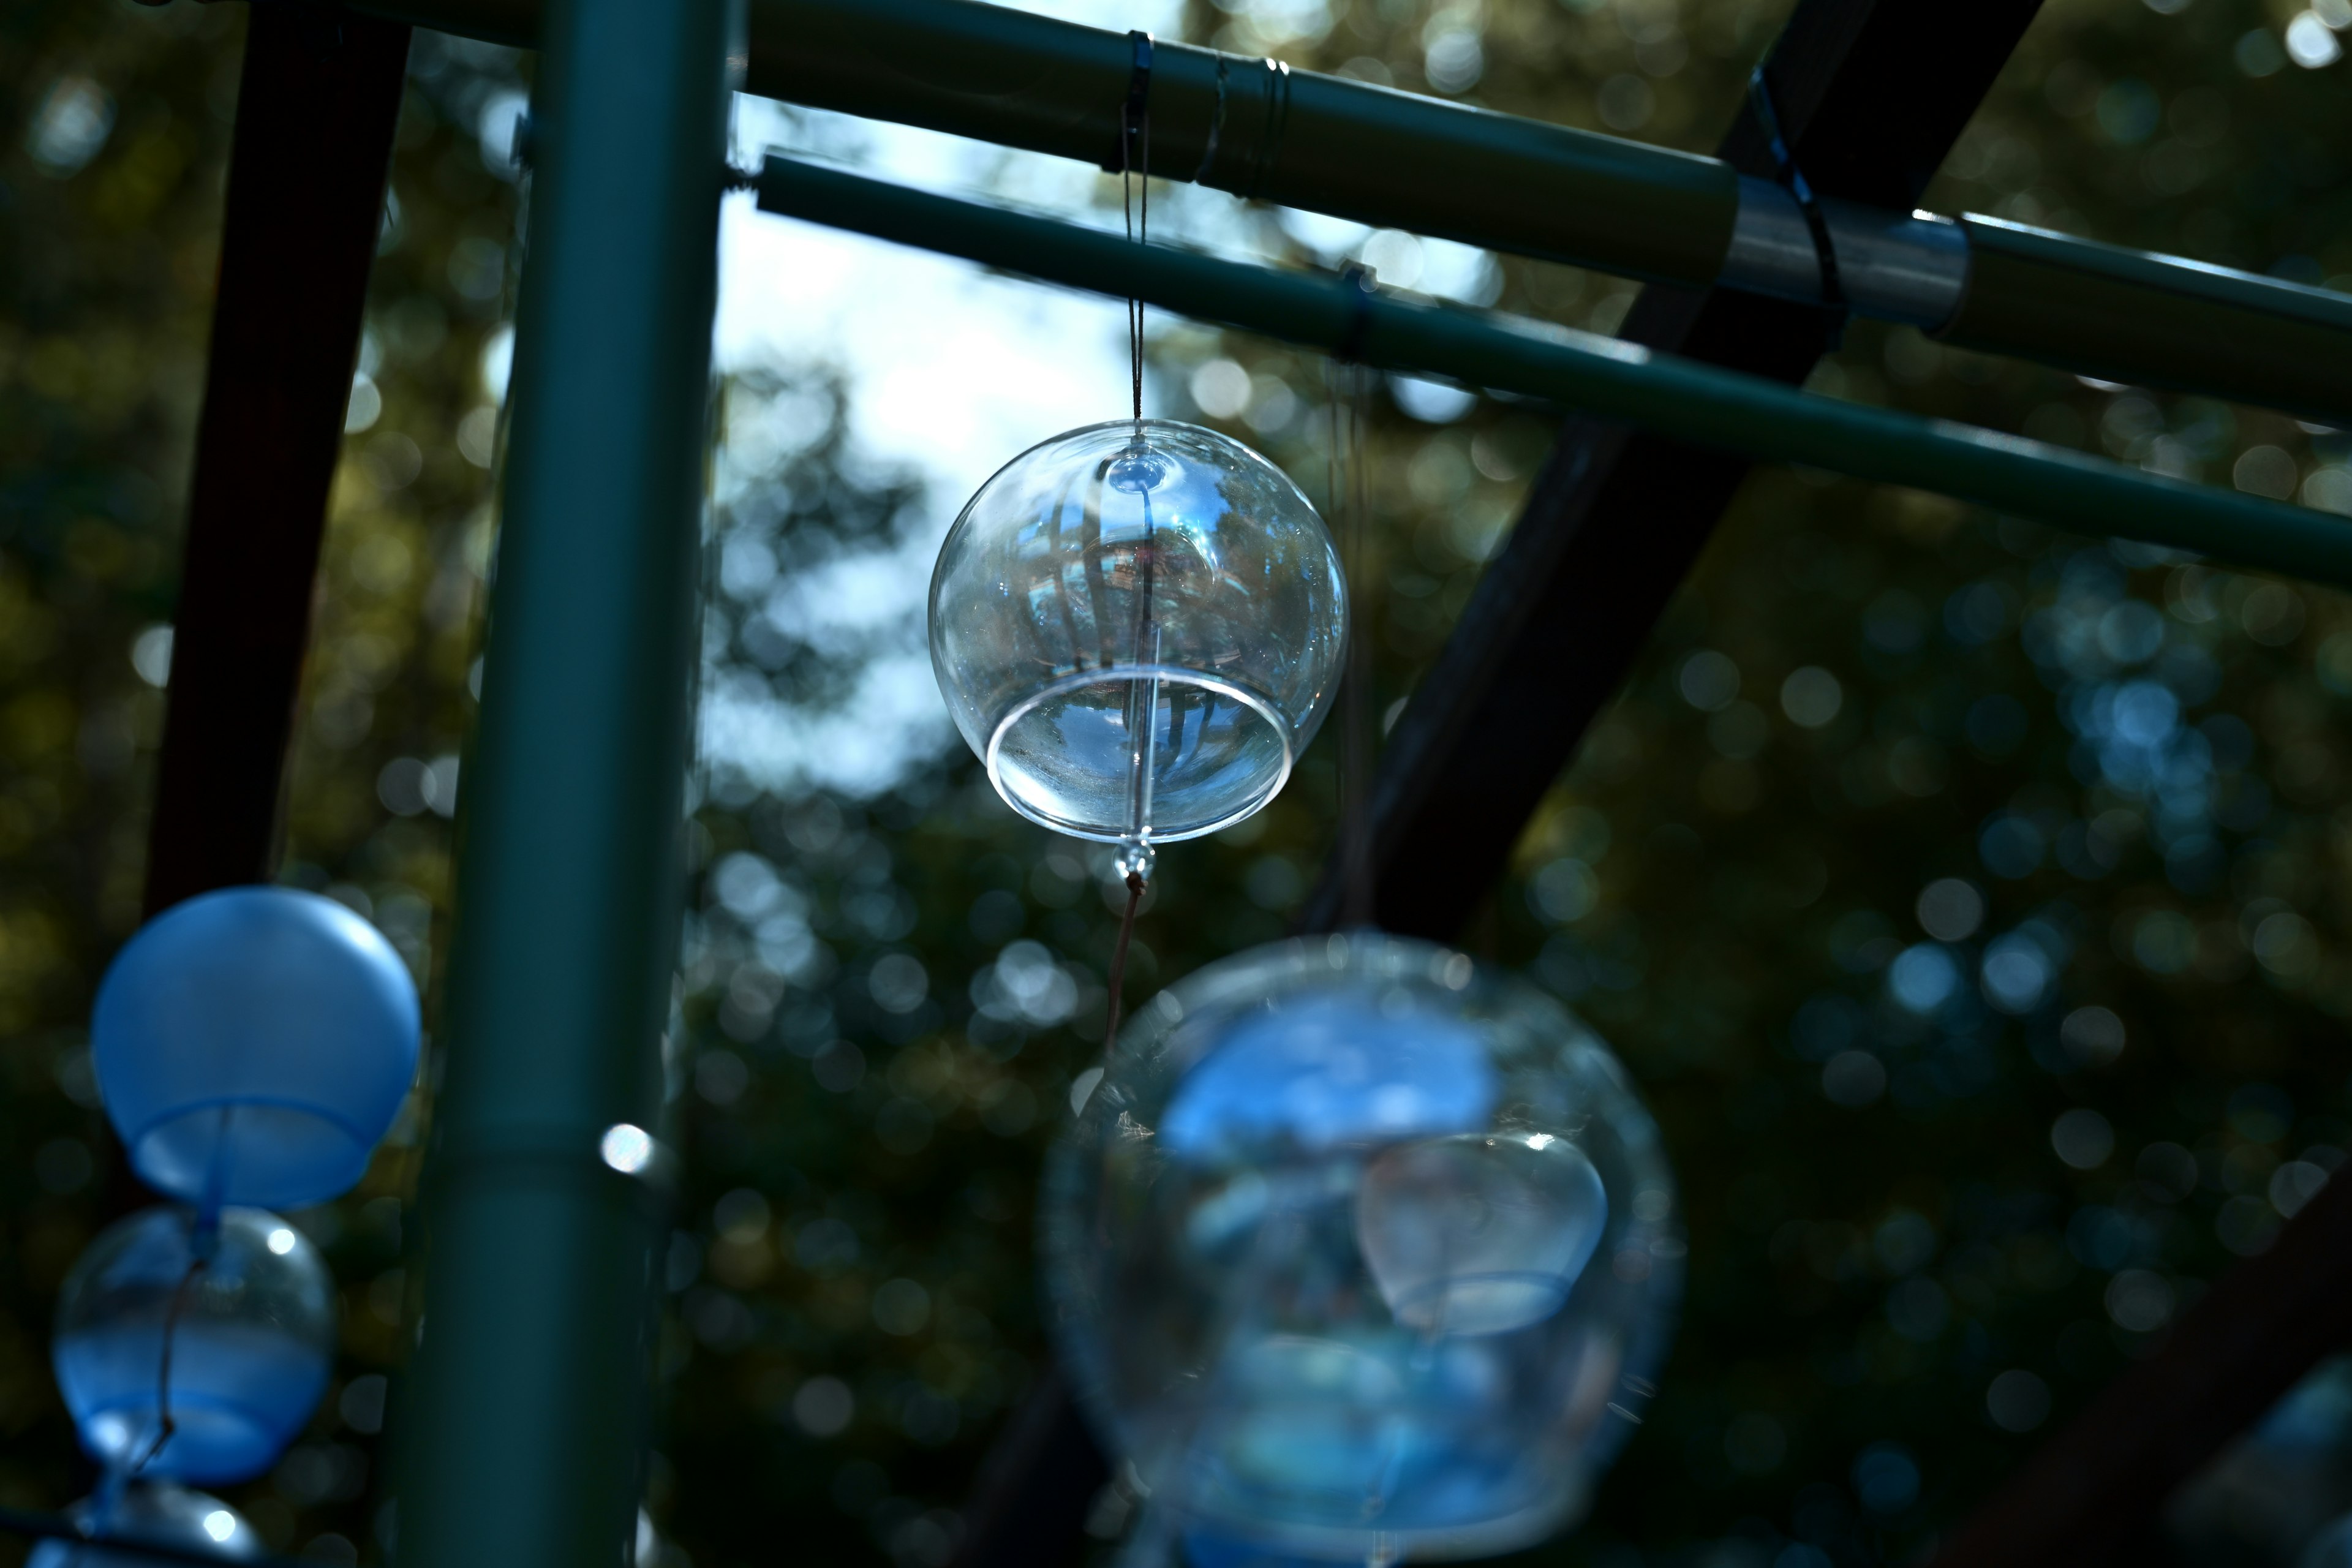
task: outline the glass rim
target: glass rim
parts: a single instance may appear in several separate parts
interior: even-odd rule
[[[1122,843],[1130,837],[1123,831],[1101,831],[1032,808],[1007,788],[1001,761],[1002,745],[1010,728],[1053,699],[1094,685],[1150,678],[1210,691],[1240,703],[1269,725],[1282,744],[1281,762],[1270,782],[1234,810],[1202,825],[1169,832],[1145,831],[1139,840],[1147,844],[1165,844],[1206,836],[1254,815],[1279,794],[1296,766],[1297,749],[1292,727],[1268,698],[1236,681],[1180,666],[1154,663],[1108,665],[1072,671],[1042,686],[1010,707],[993,725],[982,757],[988,777],[999,795],[1021,816],[1065,835],[1094,842]]]

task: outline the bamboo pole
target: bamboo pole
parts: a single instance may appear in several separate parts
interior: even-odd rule
[[[1112,234],[940,196],[772,155],[757,183],[762,209],[964,258],[1053,283],[1143,301],[1186,315],[1352,357],[1380,368],[1433,374],[1475,387],[1533,397],[1766,460],[1798,462],[1867,479],[1930,490],[2078,532],[2155,542],[2338,585],[2352,585],[2352,520],[2160,476],[2011,436],[1802,393],[1772,382],[1586,334],[1389,298],[1368,297],[1341,279],[1239,264],[1169,247],[1138,246]]]
[[[656,1127],[679,904],[681,819],[726,114],[729,43],[725,0],[555,0],[549,6],[534,106],[534,171],[480,721],[467,762],[443,1081],[425,1180],[426,1301],[401,1434],[397,1556],[413,1568],[565,1568],[625,1562],[640,1494],[662,1212]]]
[[[1818,300],[1818,269],[1791,203],[1777,186],[1740,177],[1720,161],[1163,40],[1155,46],[1150,74],[1151,174],[1308,210],[1648,280]],[[2150,255],[1969,217],[1954,226],[1836,203],[1829,213],[1852,310],[1929,327],[1956,346],[2034,360],[2104,379],[2160,385],[2280,408],[2307,419],[2352,426],[2352,297],[2169,257]],[[750,0],[747,89],[765,96],[1111,166],[1136,53],[1129,36],[969,0]],[[541,0],[355,0],[353,8],[467,36],[528,46],[538,37]],[[1918,315],[1921,278],[1932,280],[1929,320]]]

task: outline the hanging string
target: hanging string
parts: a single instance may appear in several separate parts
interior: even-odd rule
[[[1130,34],[1134,53],[1128,96],[1122,107],[1120,144],[1123,216],[1129,241],[1148,245],[1150,140],[1149,98],[1154,44],[1150,34],[1139,31]],[[1139,426],[1143,417],[1143,300],[1131,296],[1127,302],[1129,339],[1133,420]]]
[[[1108,995],[1105,1043],[1106,1053],[1114,1043],[1121,1018],[1124,976],[1137,911],[1147,885],[1143,872],[1131,869],[1124,879],[1128,897],[1107,975]]]
[[[1369,508],[1367,468],[1369,374],[1360,360],[1374,279],[1368,268],[1351,265],[1342,276],[1359,290],[1359,309],[1345,342],[1326,363],[1331,431],[1327,458],[1327,483],[1349,595],[1347,663],[1343,683],[1340,779],[1341,927],[1370,927],[1375,921],[1375,890],[1370,837],[1370,764],[1372,744],[1370,712],[1370,657],[1360,586],[1366,581],[1364,536]]]
[[[1150,139],[1149,99],[1153,47],[1150,34],[1139,31],[1130,34],[1134,48],[1133,67],[1120,122],[1120,167],[1123,216],[1129,242],[1148,244]],[[1133,839],[1119,851],[1127,899],[1107,973],[1106,1055],[1113,1048],[1123,1012],[1124,979],[1138,909],[1145,892],[1151,858],[1144,816],[1151,763],[1146,746],[1139,744],[1134,753]],[[1142,492],[1146,532],[1139,552],[1140,580],[1136,636],[1131,659],[1157,663],[1156,648],[1146,649],[1146,638],[1150,627],[1153,571],[1150,509],[1148,488]],[[1137,442],[1141,440],[1144,348],[1142,300],[1131,296],[1127,302],[1130,355],[1130,388]],[[1139,720],[1146,737],[1158,716],[1158,682],[1150,684],[1150,700]]]
[[[176,1331],[190,1299],[210,1259],[205,1252],[198,1251],[174,1289],[163,1321],[158,1388],[159,1424],[153,1441],[131,1468],[128,1479],[136,1479],[159,1455],[177,1431],[171,1406],[171,1377]]]
[[[220,1106],[213,1150],[199,1205],[190,1221],[191,1262],[173,1290],[163,1319],[158,1375],[158,1429],[152,1443],[131,1468],[125,1479],[135,1479],[158,1457],[177,1430],[171,1405],[171,1375],[177,1329],[194,1291],[217,1247],[220,1220],[234,1147],[233,1131],[235,1106]]]

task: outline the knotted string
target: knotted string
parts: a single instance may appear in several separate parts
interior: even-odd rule
[[[209,1258],[200,1252],[191,1262],[173,1293],[163,1325],[158,1388],[159,1427],[152,1443],[131,1467],[126,1479],[136,1479],[160,1454],[177,1431],[171,1405],[171,1377],[176,1330],[192,1294],[206,1267]]]
[[[219,1110],[215,1144],[199,1205],[190,1222],[191,1262],[173,1290],[163,1319],[158,1375],[158,1430],[151,1445],[128,1470],[125,1479],[135,1479],[152,1463],[177,1431],[171,1403],[171,1377],[177,1329],[191,1298],[216,1248],[233,1148],[232,1131],[235,1107],[224,1104]]]

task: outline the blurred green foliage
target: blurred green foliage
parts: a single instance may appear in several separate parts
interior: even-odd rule
[[[1907,492],[1759,469],[1465,942],[1569,996],[1620,1049],[1666,1128],[1688,1207],[1691,1292],[1661,1398],[1581,1530],[1528,1561],[1841,1564],[1911,1559],[2296,1205],[2352,1141],[2348,1084],[2351,616],[2337,595],[2053,534]],[[786,787],[717,759],[703,768],[671,1085],[688,1168],[660,1362],[667,1401],[647,1499],[667,1563],[946,1562],[974,1466],[1045,1356],[1029,1245],[1034,1171],[1099,1040],[1113,906],[1104,857],[1014,821],[958,749],[866,797]],[[85,1484],[45,1363],[57,1280],[122,1190],[80,1042],[90,987],[135,918],[174,572],[242,17],[235,7],[29,0],[0,24],[0,1502],[55,1507]],[[385,927],[429,987],[449,907],[448,840],[483,599],[518,191],[500,139],[528,63],[509,52],[419,34],[331,531],[287,806],[289,879],[342,898]],[[1927,200],[2352,289],[2352,107],[2333,11],[2229,0],[2055,0],[1964,139]],[[1187,37],[1678,147],[1711,147],[1785,7],[1738,0],[1241,0],[1190,13]],[[918,541],[956,503],[855,450],[837,372],[781,364],[729,386],[712,524],[705,705],[782,726],[835,719],[879,644],[813,636],[790,593]],[[1813,385],[2352,513],[2352,441],[2259,411],[2085,383],[1861,324]],[[1412,691],[1509,521],[1552,433],[1549,416],[1404,384],[1377,400],[1366,590],[1382,710]],[[275,1544],[330,1561],[378,1560],[377,1429],[413,1295],[401,1231],[420,1134],[412,1116],[353,1198],[304,1217],[344,1282],[345,1364],[309,1437],[271,1477],[232,1493]],[[1260,819],[1163,857],[1129,973],[1132,995],[1285,930],[1328,849],[1336,792],[1328,738]],[[1170,324],[1155,350],[1161,403],[1246,437],[1321,490],[1322,366],[1280,347]],[[1250,220],[1300,260],[1371,254],[1382,277],[1605,331],[1631,301],[1621,280],[1264,214]]]

